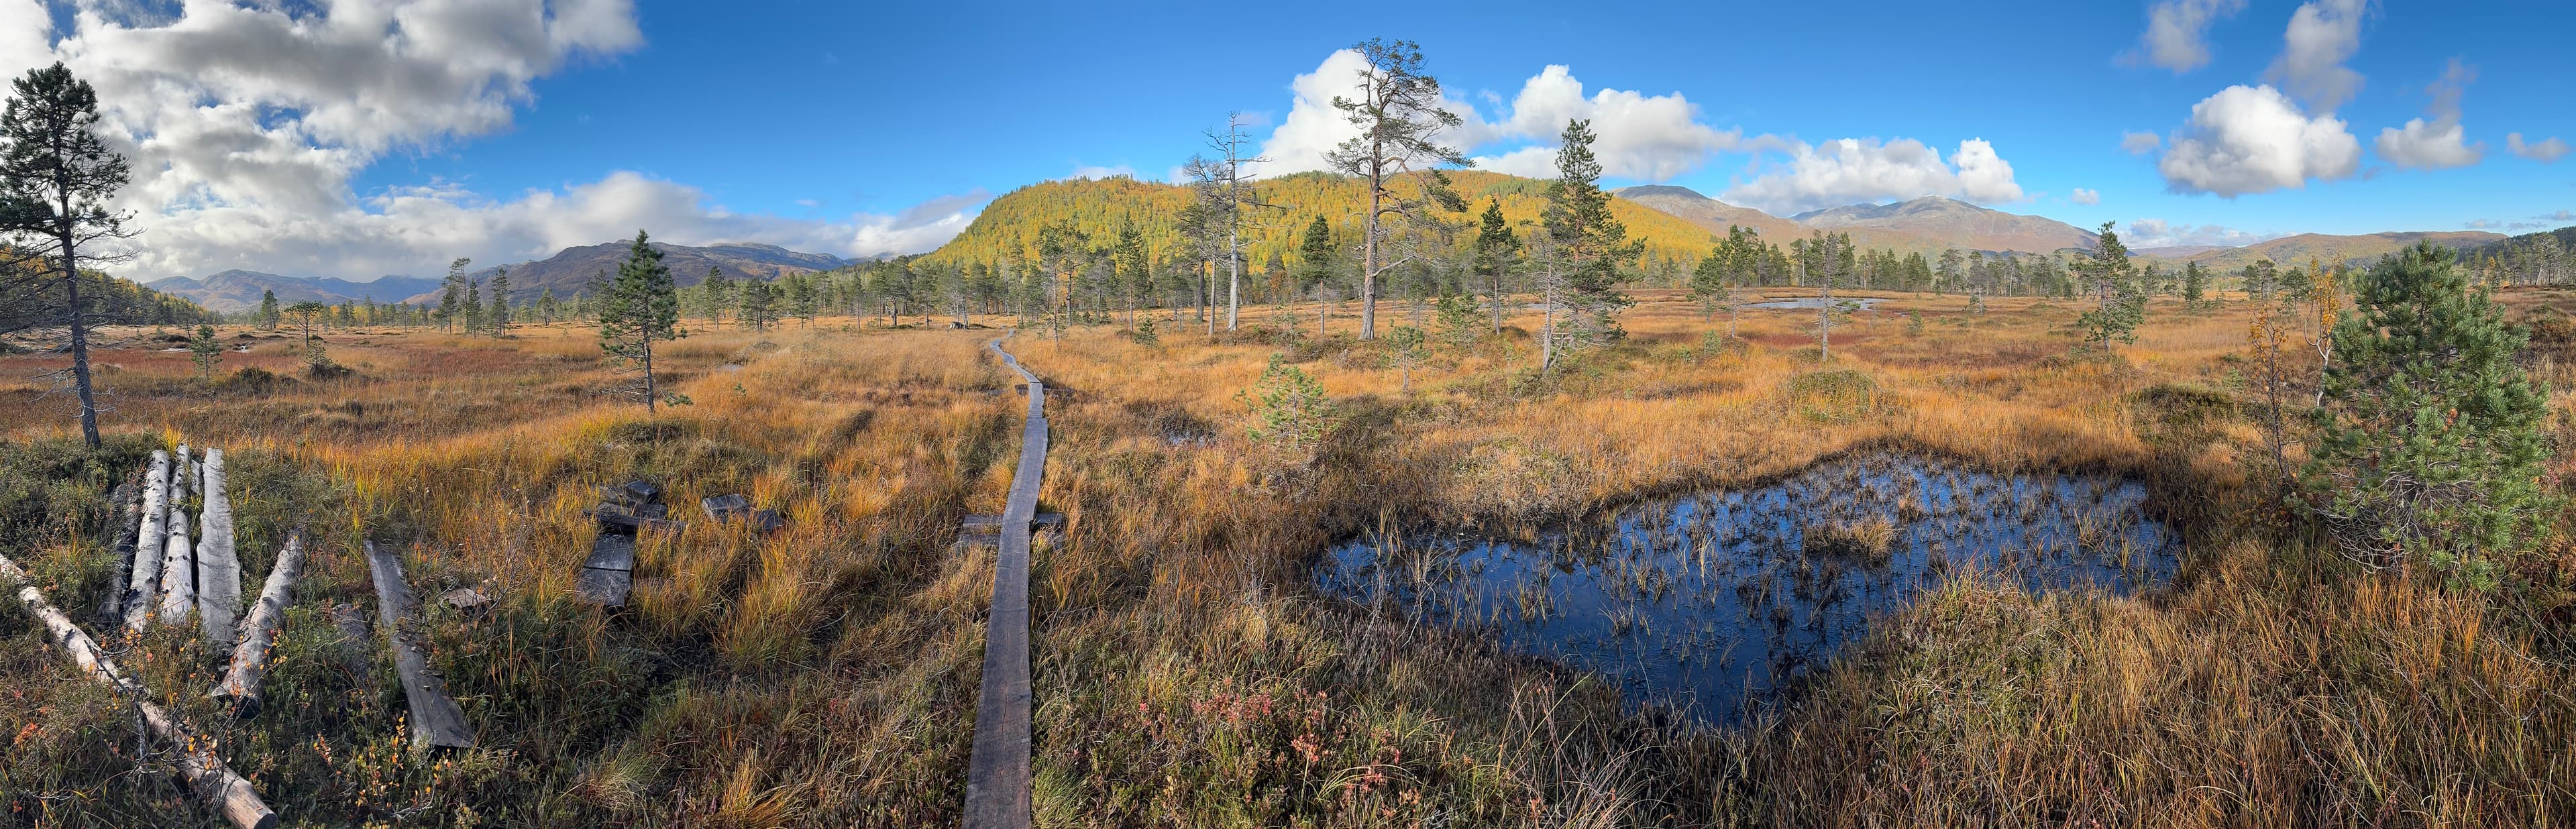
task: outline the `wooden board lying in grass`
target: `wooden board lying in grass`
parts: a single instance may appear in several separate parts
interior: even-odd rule
[[[1029,403],[1021,452],[1004,513],[998,521],[998,543],[973,746],[969,762],[963,826],[973,829],[1025,829],[1032,820],[1031,782],[1032,700],[1027,591],[1031,541],[1029,528],[1035,516],[1049,434],[1044,411],[1044,385],[995,341],[988,347],[1025,380]]]
[[[397,556],[369,542],[364,543],[379,604],[378,625],[394,653],[398,675],[405,691],[415,744],[437,748],[460,749],[474,746],[475,736],[455,702],[446,694],[443,683],[428,668],[426,657],[402,626],[417,606]]]

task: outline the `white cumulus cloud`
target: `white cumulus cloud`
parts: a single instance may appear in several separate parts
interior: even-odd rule
[[[2123,243],[2134,249],[2187,246],[2209,246],[2232,247],[2247,245],[2278,238],[2284,234],[2250,232],[2212,224],[2194,226],[2174,223],[2163,219],[2143,218],[2130,221],[2123,233]]]
[[[1659,182],[1698,168],[1717,152],[1787,146],[1786,142],[1767,136],[1746,138],[1739,129],[1719,129],[1700,121],[1699,108],[1678,93],[1658,95],[1604,88],[1589,93],[1566,65],[1550,65],[1526,80],[1510,101],[1488,96],[1499,112],[1490,120],[1464,99],[1444,92],[1443,108],[1460,116],[1462,124],[1437,138],[1443,144],[1472,154],[1476,168],[1525,176],[1553,177],[1557,138],[1569,120],[1587,120],[1596,138],[1593,149],[1607,176]],[[1291,82],[1292,105],[1260,150],[1267,162],[1251,168],[1262,176],[1327,168],[1326,155],[1359,132],[1331,102],[1335,96],[1354,97],[1367,62],[1354,50],[1340,50],[1327,57],[1314,72],[1299,75]]]
[[[1964,140],[1946,162],[1939,151],[1912,138],[1883,142],[1875,138],[1847,138],[1811,145],[1802,142],[1791,146],[1786,162],[1726,192],[1725,199],[1783,214],[1863,202],[1939,195],[1988,204],[2022,201],[2025,197],[2010,166],[1984,138]]]
[[[2527,143],[2520,132],[2508,134],[2507,146],[2510,151],[2517,156],[2547,163],[2553,162],[2567,155],[2569,151],[2569,144],[2560,138],[2552,137],[2536,142]]]
[[[115,271],[136,278],[195,275],[231,267],[364,279],[387,273],[426,273],[459,254],[490,263],[551,254],[556,248],[614,240],[643,228],[675,244],[754,241],[848,255],[922,251],[961,230],[980,194],[937,201],[898,215],[861,214],[829,221],[734,213],[691,186],[622,171],[587,182],[496,197],[438,180],[359,193],[351,181],[388,154],[431,151],[509,128],[517,108],[534,102],[533,82],[581,60],[615,57],[642,45],[632,0],[318,0],[295,3],[81,3],[61,31],[38,0],[0,0],[0,72],[13,75],[60,59],[100,91],[103,135],[132,162],[133,178],[117,205],[137,213],[135,258]]]
[[[2071,192],[2070,201],[2077,205],[2090,206],[2100,204],[2100,193],[2096,190],[2081,188],[2074,188]]]
[[[2150,7],[2148,27],[2141,40],[2142,58],[2150,64],[2182,73],[2207,65],[2211,58],[2204,34],[2211,23],[2237,13],[2245,7],[2245,0],[2163,0]]]
[[[2186,124],[2173,138],[2157,166],[2172,191],[2186,193],[2210,193],[2226,197],[2304,187],[2308,180],[2350,177],[2358,170],[2361,147],[2344,122],[2329,115],[2309,116],[2281,92],[2269,86],[2238,86],[2229,87],[2195,105]]]
[[[2426,88],[2432,99],[2427,111],[2434,119],[2412,118],[2401,128],[2384,128],[2373,145],[2380,156],[2401,167],[2424,169],[2440,169],[2473,165],[2483,158],[2483,144],[2472,145],[2465,142],[2460,103],[2466,84],[2474,80],[2475,72],[2454,57],[2441,78]]]
[[[2276,82],[2317,111],[2329,113],[2351,98],[2363,84],[2363,76],[2345,64],[2359,48],[2361,23],[2371,4],[2371,0],[2317,0],[2302,5],[2295,11],[2285,33],[2285,49],[2268,71],[2265,79]]]
[[[2123,151],[2133,155],[2143,155],[2154,151],[2162,145],[2162,137],[2152,132],[2125,132],[2122,137],[2121,146]]]

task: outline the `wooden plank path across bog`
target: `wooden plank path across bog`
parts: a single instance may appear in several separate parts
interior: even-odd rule
[[[1028,597],[1032,524],[1037,518],[1037,501],[1049,439],[1044,409],[1044,386],[1037,376],[1023,368],[996,338],[987,346],[1006,366],[1023,377],[1029,402],[1021,452],[1004,512],[998,522],[997,558],[962,825],[968,829],[1024,829],[1031,824],[1031,707],[1032,703]]]

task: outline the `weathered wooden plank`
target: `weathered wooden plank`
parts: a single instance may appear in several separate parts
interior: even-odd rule
[[[1032,693],[1027,592],[1030,552],[1030,525],[1034,518],[1049,436],[1043,407],[1044,386],[995,340],[987,346],[1024,379],[1029,403],[1020,456],[1003,514],[995,521],[998,531],[994,580],[962,824],[969,829],[1025,829],[1031,822]]]
[[[603,505],[592,513],[603,533],[633,534],[646,529],[678,532],[685,528],[684,522],[634,514],[610,505]]]
[[[298,532],[289,535],[246,622],[243,637],[235,648],[225,677],[210,691],[210,696],[228,703],[238,718],[256,717],[263,699],[262,684],[270,662],[268,658],[287,605],[291,600],[292,584],[300,576],[304,554],[302,533]]]
[[[215,807],[231,825],[244,829],[271,829],[278,820],[249,783],[210,752],[213,741],[150,700],[140,682],[123,672],[89,636],[49,602],[20,566],[5,556],[0,556],[0,581],[17,585],[16,596],[46,628],[49,642],[62,651],[93,680],[109,686],[134,705],[145,728],[163,742],[181,750],[177,771],[192,791]]]
[[[634,567],[636,543],[633,537],[603,533],[598,536],[594,543],[594,550],[582,566],[589,568],[632,571]]]
[[[746,496],[739,494],[727,494],[701,498],[702,509],[710,519],[723,520],[749,513],[752,504]]]
[[[129,582],[141,517],[141,504],[147,469],[138,468],[127,480],[111,492],[111,503],[114,507],[105,536],[112,538],[110,552],[117,559],[108,585],[103,594],[95,619],[98,623],[111,625],[121,622],[124,596]]]
[[[606,607],[623,607],[631,594],[633,583],[633,574],[631,570],[584,567],[578,571],[574,588],[575,596],[585,602]]]
[[[397,671],[406,694],[415,745],[453,749],[471,748],[476,739],[461,710],[445,692],[443,683],[428,667],[427,659],[404,626],[416,606],[397,555],[364,541],[379,607],[378,624],[394,653]]]
[[[170,511],[169,528],[161,564],[162,584],[159,609],[160,621],[166,624],[177,624],[185,622],[189,613],[196,610],[196,583],[195,550],[191,539],[189,515],[183,505],[174,502]],[[186,468],[188,464],[180,463],[179,468]]]
[[[972,514],[963,519],[961,526],[961,532],[992,532],[1004,523],[1004,516],[992,514]],[[1033,516],[1032,523],[1039,526],[1052,526],[1064,524],[1065,519],[1064,514],[1059,512],[1041,512]]]
[[[203,507],[200,525],[201,536],[196,549],[197,604],[205,640],[225,648],[233,645],[242,608],[241,593],[241,567],[235,547],[234,518],[226,488],[223,453],[221,449],[208,449],[201,464]]]
[[[139,527],[134,561],[125,595],[121,602],[125,625],[130,629],[141,630],[149,621],[158,593],[160,572],[167,532],[171,456],[167,451],[155,450],[147,477],[142,519]]]

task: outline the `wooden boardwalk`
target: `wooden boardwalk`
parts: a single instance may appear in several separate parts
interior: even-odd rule
[[[1024,829],[1031,824],[1032,703],[1028,597],[1032,523],[1037,517],[1037,501],[1049,439],[1044,409],[1044,386],[1037,376],[1022,367],[997,338],[987,348],[1025,381],[1028,405],[1021,452],[998,533],[996,566],[962,825],[968,829]]]

